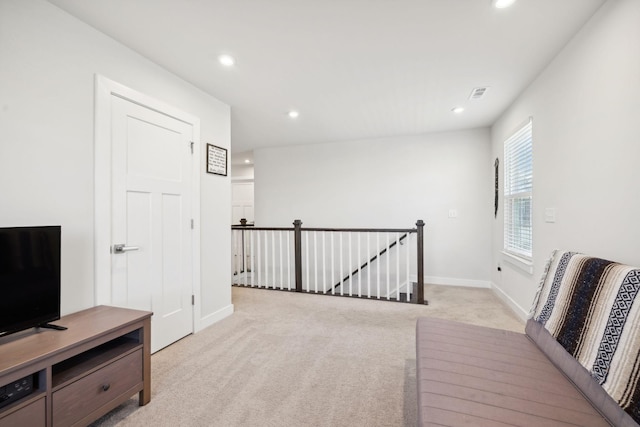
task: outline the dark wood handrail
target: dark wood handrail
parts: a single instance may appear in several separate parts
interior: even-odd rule
[[[385,233],[416,233],[417,229],[374,228],[301,228],[301,231],[306,232],[356,232],[371,233],[376,232]],[[247,230],[270,231],[294,231],[296,228],[286,227],[256,227],[252,225],[248,225],[244,226],[240,225],[234,225],[230,228],[233,230]]]
[[[231,226],[232,231],[233,230],[246,230],[267,231],[294,231],[294,228],[288,227],[257,227],[249,225],[245,226],[237,225]]]
[[[303,228],[303,231],[308,231],[331,232],[356,232],[371,233],[375,232],[402,233],[416,233],[418,229],[406,229],[384,228]]]

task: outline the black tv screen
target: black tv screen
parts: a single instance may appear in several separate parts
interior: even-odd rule
[[[60,277],[61,253],[61,226],[37,226],[35,227],[18,227],[0,228],[0,336],[37,326],[60,318],[60,307],[61,285]]]

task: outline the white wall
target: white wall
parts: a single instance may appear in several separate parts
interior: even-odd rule
[[[534,275],[526,274],[504,263],[501,253],[503,235],[501,213],[494,226],[492,280],[506,299],[523,312],[528,311],[547,257],[553,248],[568,249],[640,266],[640,166],[640,2],[636,0],[609,0],[600,10],[492,127],[492,155],[502,157],[504,139],[527,117],[533,116],[534,171],[533,234]],[[557,208],[557,222],[548,224],[544,221],[544,208]],[[503,273],[497,273],[497,263],[502,263]]]
[[[94,305],[94,159],[94,74],[99,74],[173,106],[201,119],[201,157],[205,158],[204,143],[212,141],[226,148],[230,146],[230,112],[229,107],[48,3],[40,0],[2,0],[0,7],[0,226],[39,224],[61,224],[63,231],[62,254],[62,314],[66,314]],[[202,286],[199,324],[206,324],[232,311],[230,288],[230,178],[207,174],[202,166],[201,183],[201,226]]]
[[[492,188],[493,184],[489,129],[475,130],[383,139],[263,149],[254,152],[255,170],[255,213],[257,226],[291,226],[294,219],[301,219],[305,227],[357,227],[412,228],[418,219],[425,220],[425,274],[431,283],[489,286],[490,276],[491,227],[493,203]],[[449,209],[458,209],[458,219],[448,219]]]
[[[231,174],[232,180],[241,180],[245,181],[254,179],[254,165],[231,165]]]

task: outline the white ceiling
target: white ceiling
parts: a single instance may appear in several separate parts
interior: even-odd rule
[[[232,152],[236,153],[263,147],[361,139],[443,131],[488,126],[497,118],[606,0],[518,0],[510,9],[494,10],[487,0],[48,0],[231,106],[232,116]],[[234,68],[224,68],[216,61],[220,53],[229,53],[237,59]],[[470,90],[479,86],[491,86],[483,99],[469,100]],[[299,110],[301,116],[293,121],[286,114],[291,109]],[[463,106],[467,110],[458,116],[450,111],[455,106]]]

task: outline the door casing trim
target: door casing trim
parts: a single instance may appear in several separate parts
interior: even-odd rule
[[[108,305],[112,303],[111,280],[111,170],[111,120],[112,116],[111,97],[116,96],[192,125],[194,142],[192,176],[192,204],[191,208],[194,225],[192,236],[192,291],[196,301],[200,301],[200,193],[200,119],[152,97],[146,95],[98,74],[95,73],[94,139],[94,305]],[[199,330],[196,320],[200,318],[200,304],[194,304],[193,313],[192,330]]]

